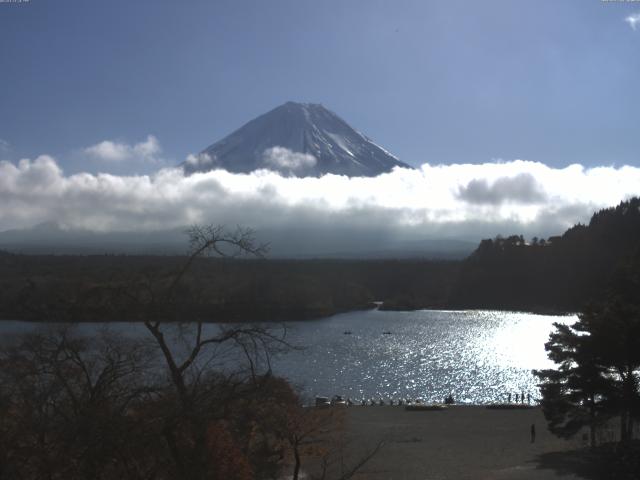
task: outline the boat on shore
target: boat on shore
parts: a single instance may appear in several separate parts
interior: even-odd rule
[[[405,406],[405,411],[443,411],[448,409],[447,405],[437,404],[431,404],[413,403]]]

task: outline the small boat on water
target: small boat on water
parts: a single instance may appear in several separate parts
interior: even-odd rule
[[[383,335],[390,335],[393,333],[390,331],[385,331],[384,330]]]
[[[352,402],[340,395],[334,395],[331,400],[327,397],[323,396],[315,396],[315,406],[318,407],[343,406],[346,407],[347,405],[352,404]]]
[[[352,331],[348,330],[347,330],[342,333],[346,335],[351,335],[352,333]]]

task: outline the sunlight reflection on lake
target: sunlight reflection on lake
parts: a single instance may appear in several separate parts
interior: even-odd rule
[[[576,316],[547,316],[522,313],[490,311],[438,311],[390,312],[371,310],[341,314],[318,320],[287,323],[287,341],[301,349],[278,355],[272,362],[274,374],[286,377],[302,390],[306,396],[341,394],[354,399],[367,398],[422,398],[426,401],[442,401],[450,392],[458,402],[479,404],[505,400],[507,394],[530,393],[536,399],[539,392],[531,370],[552,366],[543,347],[555,322],[572,323],[577,320]],[[114,323],[108,327],[137,337],[148,335],[142,324]],[[35,325],[22,322],[1,322],[0,331],[5,337],[11,332],[30,330]],[[99,324],[82,324],[79,329],[81,333],[91,334],[103,327]],[[218,328],[214,325],[207,325],[207,330]]]
[[[531,370],[552,366],[543,347],[555,322],[573,323],[576,316],[550,316],[494,311],[426,311],[388,312],[380,311],[352,312],[312,322],[290,324],[289,340],[295,344],[308,346],[305,350],[281,356],[274,364],[274,370],[284,374],[311,395],[342,394],[352,398],[420,397],[428,401],[440,401],[451,392],[459,402],[482,403],[505,400],[507,393],[529,393],[536,399],[538,395],[537,382]]]

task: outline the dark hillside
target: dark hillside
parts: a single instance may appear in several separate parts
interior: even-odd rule
[[[179,297],[186,310],[185,317],[219,321],[294,320],[324,316],[339,312],[372,307],[375,300],[383,301],[390,307],[405,309],[445,306],[460,262],[415,260],[269,260],[202,258],[197,260],[185,281]],[[126,300],[129,291],[142,283],[160,292],[166,283],[185,261],[184,257],[106,255],[86,256],[54,256],[0,255],[0,319],[99,321],[122,320],[135,320],[138,315]]]
[[[483,240],[474,253],[464,261],[450,299],[450,306],[458,308],[492,308],[526,310],[571,311],[579,309],[588,301],[605,291],[615,272],[631,264],[634,257],[640,253],[640,198],[633,198],[612,208],[601,210],[593,215],[588,225],[577,225],[569,229],[561,236],[527,242],[521,236],[499,237],[492,240]]]

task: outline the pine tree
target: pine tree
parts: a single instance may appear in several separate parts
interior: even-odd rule
[[[589,427],[591,447],[596,445],[596,429],[607,417],[607,400],[613,389],[611,382],[606,376],[606,370],[597,363],[592,338],[580,332],[582,326],[580,321],[573,325],[555,324],[556,331],[550,335],[550,339],[545,345],[549,358],[558,364],[558,368],[533,372],[541,379],[542,408],[551,432],[564,438],[570,438],[585,427]]]

